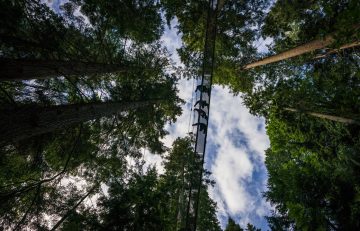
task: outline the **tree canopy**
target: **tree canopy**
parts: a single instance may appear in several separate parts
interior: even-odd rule
[[[359,1],[290,0],[219,0],[211,11],[214,18],[208,21],[210,1],[170,0],[157,1],[153,0],[69,0],[56,7],[50,7],[51,2],[32,0],[0,0],[0,227],[14,230],[165,230],[188,231],[192,222],[197,218],[197,231],[222,231],[217,215],[217,205],[207,190],[216,183],[210,177],[211,173],[204,168],[201,156],[194,152],[194,139],[190,136],[177,138],[169,149],[162,142],[168,133],[165,126],[175,122],[182,111],[178,82],[180,78],[199,79],[202,72],[208,22],[214,24],[216,31],[213,77],[213,84],[227,87],[235,95],[240,94],[243,103],[253,115],[265,118],[270,147],[265,151],[268,182],[264,198],[273,205],[273,212],[266,217],[271,230],[360,230],[360,202],[360,104]],[[182,38],[182,45],[177,51],[183,65],[180,71],[174,64],[161,39],[173,20],[177,21],[176,29]],[[243,228],[230,217],[224,231],[259,231],[250,223]],[[144,162],[145,153],[161,156],[163,171]],[[263,41],[272,41],[265,47]]]

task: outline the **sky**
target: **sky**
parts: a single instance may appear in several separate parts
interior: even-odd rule
[[[262,196],[262,192],[266,191],[267,177],[266,168],[264,164],[265,156],[265,151],[269,146],[269,140],[266,134],[265,127],[265,122],[263,118],[252,116],[249,111],[243,104],[240,96],[234,96],[227,87],[213,86],[211,100],[208,137],[205,162],[205,168],[212,172],[212,177],[216,182],[215,187],[209,189],[209,193],[213,200],[217,202],[218,208],[218,216],[223,228],[226,224],[229,215],[244,228],[248,222],[264,230],[268,230],[267,222],[264,216],[269,215],[271,207]],[[166,126],[170,134],[163,140],[167,147],[171,147],[172,142],[178,137],[185,137],[189,131],[189,121],[192,115],[191,108],[191,101],[193,90],[193,80],[180,80],[178,87],[179,89],[179,96],[186,102],[183,106],[183,113],[178,119],[176,123]],[[166,28],[164,35],[162,37],[163,44],[169,51],[173,60],[177,65],[181,64],[175,49],[181,47],[181,34],[177,34],[176,25],[176,19],[171,22],[171,28]],[[158,169],[162,170],[160,164],[161,158],[148,153],[144,159],[150,163],[157,163]],[[259,45],[258,49],[265,51],[264,41],[259,41]]]
[[[262,192],[266,191],[267,173],[264,162],[265,158],[265,151],[269,146],[269,140],[266,134],[264,119],[251,115],[248,110],[243,104],[241,97],[232,95],[227,87],[213,86],[209,119],[209,125],[205,164],[205,168],[212,172],[212,177],[216,182],[214,187],[209,188],[209,193],[212,199],[217,203],[219,220],[224,229],[229,215],[244,228],[248,222],[263,230],[269,230],[265,217],[270,214],[271,207],[262,196]],[[189,124],[192,113],[190,109],[193,90],[193,81],[182,79],[178,83],[179,95],[186,102],[183,106],[183,112],[176,122],[166,127],[169,133],[163,140],[167,147],[171,147],[174,140],[178,137],[185,137],[190,130]],[[174,18],[169,29],[167,26],[161,39],[163,44],[168,50],[174,63],[178,65],[182,65],[176,51],[181,45],[181,34],[178,34],[176,28],[177,22]],[[163,172],[162,160],[160,156],[145,152],[144,159],[148,166],[156,165],[159,172]],[[59,12],[59,6],[68,0],[41,0],[50,6],[55,12]],[[272,40],[261,40],[255,44],[262,53],[267,50],[266,46]]]

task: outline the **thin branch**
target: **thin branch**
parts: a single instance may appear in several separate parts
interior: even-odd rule
[[[71,214],[91,193],[99,186],[97,184],[91,188],[88,193],[81,198],[71,209],[67,211],[61,219],[55,224],[51,230],[52,231],[56,230]]]
[[[18,190],[10,192],[5,195],[0,195],[0,197],[5,197],[16,196],[25,192],[27,192],[33,188],[37,186],[41,185],[47,182],[49,182],[64,174],[65,173],[71,158],[75,150],[81,135],[82,131],[82,123],[76,140],[70,152],[63,168],[62,171],[51,177],[37,182],[30,185],[24,187]]]
[[[64,75],[65,79],[69,82],[80,95],[80,96],[84,102],[84,98],[87,98],[85,99],[90,100],[76,85],[76,84],[71,81],[70,78]]]
[[[32,201],[30,205],[20,221],[19,222],[15,227],[14,230],[15,231],[21,228],[22,223],[24,223],[24,220],[25,222],[27,216],[34,204],[40,193],[40,191],[41,185],[38,185],[38,188]]]

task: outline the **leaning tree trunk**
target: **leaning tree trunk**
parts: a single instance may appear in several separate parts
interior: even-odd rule
[[[99,74],[117,72],[125,72],[130,68],[123,65],[115,64],[110,64],[87,62],[72,61],[50,60],[36,60],[14,59],[6,59],[2,58],[4,59],[0,59],[0,81],[13,80],[43,79],[59,76],[85,75],[90,74]]]
[[[336,49],[332,49],[323,54],[316,55],[314,58],[315,59],[319,59],[324,58],[332,54],[340,52],[342,50],[343,50],[356,47],[359,46],[360,46],[360,41],[356,41],[358,42],[355,42],[343,45]]]
[[[291,49],[269,57],[267,57],[261,60],[245,65],[242,69],[245,70],[250,69],[272,63],[278,62],[284,60],[304,54],[319,49],[325,48],[325,47],[330,45],[335,42],[335,39],[330,35],[328,36],[327,36],[323,39],[318,39],[296,47]],[[360,45],[360,42],[354,42],[352,43],[346,44],[337,49],[336,49],[331,53],[334,53],[340,50],[358,46]],[[317,56],[314,58],[319,58],[326,57],[321,55],[322,56]]]
[[[293,108],[284,108],[284,110],[294,112],[303,112],[309,115],[320,118],[334,121],[349,124],[355,124],[360,125],[360,122],[353,119],[336,116],[319,113],[315,112],[305,111]]]
[[[81,104],[63,105],[46,107],[30,106],[22,106],[9,109],[0,110],[0,144],[5,144],[12,141],[14,142],[29,138],[38,135],[50,132],[74,124],[94,119],[113,115],[123,111],[149,106],[160,102],[160,100],[151,100],[147,101],[127,102],[126,103],[118,102],[91,103]]]

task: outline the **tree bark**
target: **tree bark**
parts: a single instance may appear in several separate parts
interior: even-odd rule
[[[284,110],[294,112],[303,112],[309,115],[320,118],[334,121],[349,124],[355,124],[360,125],[360,122],[353,119],[336,116],[319,113],[316,112],[304,111],[298,109],[292,108],[284,108]]]
[[[117,72],[126,72],[130,68],[123,65],[115,64],[110,64],[87,62],[70,61],[50,60],[36,60],[14,59],[0,59],[0,81],[16,80],[45,79],[64,75],[65,76],[80,75],[95,74],[99,74]]]
[[[324,48],[327,46],[331,45],[335,40],[332,36],[328,36],[323,39],[324,40],[321,39],[315,40],[286,51],[282,52],[279,54],[264,58],[265,59],[263,59],[246,65],[241,69],[246,70],[272,63],[278,62],[284,60],[304,54],[315,50]],[[337,49],[334,49],[330,51],[325,54],[315,56],[314,59],[317,59],[326,57],[327,55],[335,53],[345,49],[360,46],[360,42],[358,41],[356,42],[355,42],[343,45]]]
[[[2,145],[12,141],[14,142],[18,141],[66,127],[67,126],[94,119],[113,115],[123,111],[149,106],[160,102],[162,100],[147,100],[149,101],[126,102],[113,102],[77,104],[45,107],[31,106],[22,106],[9,109],[0,110],[0,145]]]
[[[219,16],[219,14],[225,4],[226,0],[220,0],[217,2],[216,11],[217,16]]]
[[[360,41],[356,42],[354,42],[352,43],[346,44],[342,46],[337,49],[333,49],[325,53],[326,54],[321,54],[314,57],[314,59],[318,59],[323,58],[327,56],[338,52],[342,50],[351,48],[355,47],[360,46]]]
[[[272,63],[277,62],[284,60],[304,54],[315,50],[323,48],[331,44],[336,40],[330,35],[328,36],[327,36],[323,39],[318,39],[296,47],[286,51],[282,52],[279,54],[264,58],[264,59],[245,65],[243,68],[245,70]]]

